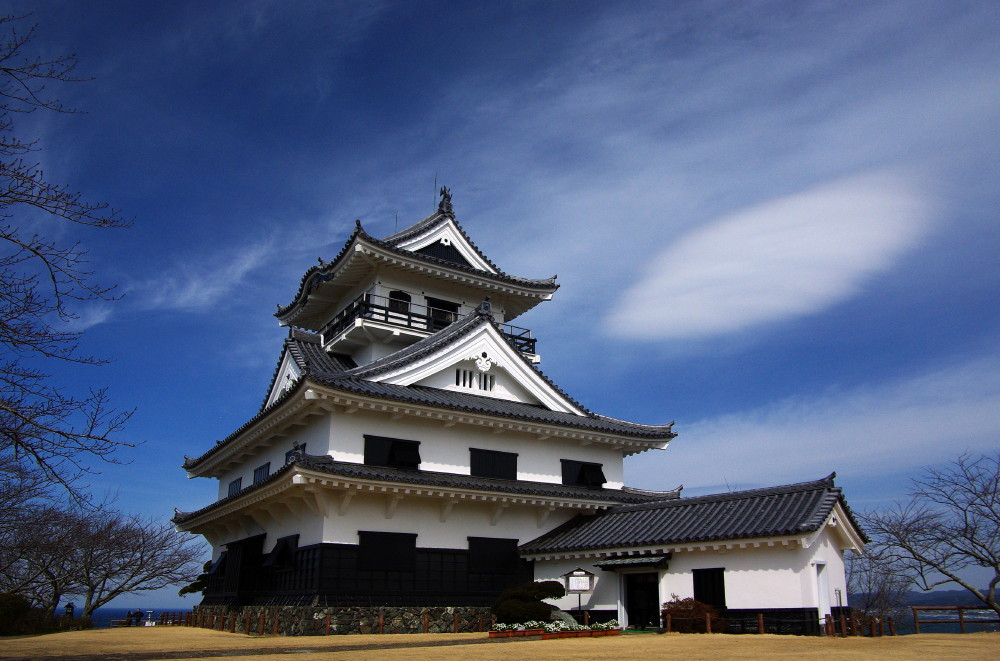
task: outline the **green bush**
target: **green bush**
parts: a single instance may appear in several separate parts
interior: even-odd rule
[[[507,590],[501,593],[493,607],[493,611],[499,623],[519,623],[533,620],[548,621],[552,611],[555,607],[541,601],[545,599],[565,596],[565,589],[559,581],[545,581],[524,584]]]
[[[9,635],[21,633],[25,622],[31,610],[29,602],[22,596],[10,593],[0,593],[0,635]]]
[[[691,598],[682,599],[674,593],[671,600],[663,604],[661,614],[665,626],[668,614],[671,619],[670,631],[682,633],[706,633],[706,614],[710,618],[713,633],[719,633],[724,632],[728,626],[726,621],[720,617],[718,610],[714,607]]]

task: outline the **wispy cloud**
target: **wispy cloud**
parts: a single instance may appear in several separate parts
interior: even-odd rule
[[[890,473],[916,473],[919,467],[956,458],[962,451],[995,452],[1000,421],[1000,358],[989,356],[877,386],[787,399],[769,406],[678,426],[679,436],[667,451],[628,462],[629,484],[648,486],[674,481],[692,485],[762,485],[817,478],[834,469],[855,479],[877,480]],[[724,457],[726,461],[713,461],[712,457]]]
[[[647,339],[670,339],[722,334],[814,313],[853,296],[871,275],[891,267],[898,256],[918,241],[927,228],[929,201],[904,179],[882,172],[838,181],[749,208],[704,225],[672,243],[651,261],[644,276],[631,286],[607,319],[609,331],[619,336]]]
[[[244,283],[247,275],[264,264],[272,252],[270,239],[260,243],[243,247],[222,255],[212,256],[190,256],[188,261],[172,266],[160,277],[135,283],[128,287],[131,299],[144,309],[173,310],[191,312],[204,310],[218,303]]]

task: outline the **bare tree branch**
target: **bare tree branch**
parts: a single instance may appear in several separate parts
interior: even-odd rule
[[[67,223],[82,228],[107,229],[126,227],[131,223],[105,202],[89,202],[70,187],[48,180],[38,163],[25,158],[39,149],[37,140],[21,137],[14,117],[39,110],[63,113],[77,112],[63,105],[47,87],[86,80],[75,75],[75,55],[48,57],[35,54],[36,29],[22,16],[1,16],[0,21],[0,453],[8,453],[16,460],[40,469],[45,476],[69,490],[81,503],[86,500],[75,485],[79,476],[91,470],[91,460],[112,461],[115,449],[135,444],[116,438],[132,412],[113,410],[105,389],[95,388],[85,395],[74,394],[54,382],[47,366],[54,361],[94,366],[104,361],[79,352],[80,335],[66,324],[77,317],[74,306],[87,301],[114,301],[117,297],[113,287],[95,281],[84,251],[78,242],[63,243],[26,228],[45,226],[38,219]]]
[[[865,513],[861,518],[876,550],[902,571],[915,577],[922,588],[928,590],[939,585],[955,583],[969,591],[987,607],[1000,614],[1000,605],[997,601],[997,588],[1000,580],[1000,453],[981,456],[963,455],[943,469],[928,468],[921,477],[915,479],[912,501],[881,511]],[[969,581],[966,571],[974,566],[993,569],[993,575],[985,589]]]

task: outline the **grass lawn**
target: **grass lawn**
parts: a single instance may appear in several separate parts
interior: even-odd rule
[[[1000,648],[1000,633],[954,634],[927,634],[897,637],[841,639],[768,635],[678,634],[656,635],[625,635],[612,637],[545,640],[500,639],[511,642],[487,642],[486,634],[355,635],[322,637],[258,637],[184,627],[157,627],[132,629],[105,629],[0,639],[0,658],[35,659],[98,659],[112,657],[119,660],[153,661],[159,659],[244,659],[262,661],[274,659],[299,660],[308,652],[310,659],[347,659],[363,661],[429,660],[480,661],[536,661],[540,659],[620,661],[682,660],[687,661],[750,660],[883,661],[964,661],[997,658]]]

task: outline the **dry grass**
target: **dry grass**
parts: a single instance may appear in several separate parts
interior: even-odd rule
[[[837,639],[765,635],[631,635],[590,639],[534,640],[475,644],[486,639],[485,634],[363,635],[320,637],[256,637],[190,628],[161,627],[136,629],[108,629],[0,639],[0,658],[37,659],[108,658],[141,660],[199,658],[246,659],[256,661],[300,659],[304,652],[317,659],[346,659],[362,661],[426,661],[430,660],[525,661],[552,658],[569,661],[635,661],[674,660],[697,661],[803,660],[830,661],[901,661],[905,660],[950,661],[996,658],[1000,649],[1000,633],[965,634],[929,634],[902,637]],[[462,643],[444,647],[441,643]]]

